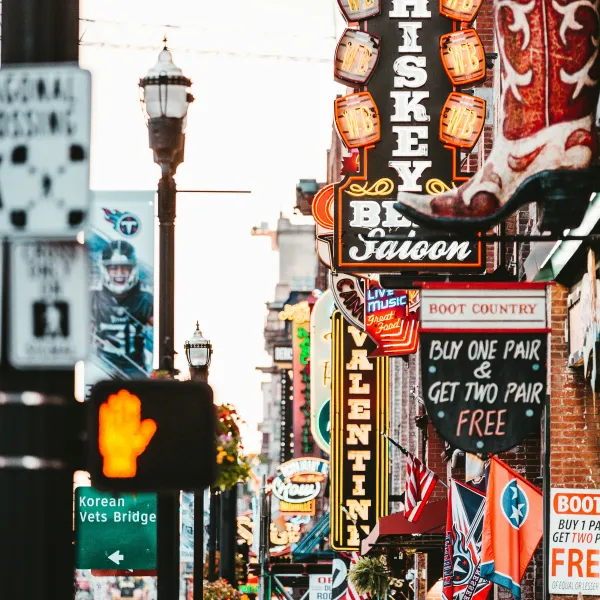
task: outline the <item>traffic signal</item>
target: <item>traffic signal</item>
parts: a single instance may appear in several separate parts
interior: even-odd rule
[[[206,383],[192,382],[145,380],[123,381],[113,380],[98,383],[92,390],[88,426],[89,444],[88,467],[93,485],[100,490],[130,492],[203,489],[214,482],[216,458],[215,441],[216,424],[212,390]]]

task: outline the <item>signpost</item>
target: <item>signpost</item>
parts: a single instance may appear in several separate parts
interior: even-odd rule
[[[108,570],[152,570],[156,568],[156,517],[157,507],[156,494],[121,495],[102,492],[91,487],[77,487],[75,497],[76,568],[81,569]]]
[[[89,322],[90,308],[89,303],[87,249],[77,242],[14,242],[11,253],[11,284],[10,288],[11,300],[9,361],[17,368],[57,368],[72,369],[75,363],[86,358],[89,342],[89,331],[85,324]]]

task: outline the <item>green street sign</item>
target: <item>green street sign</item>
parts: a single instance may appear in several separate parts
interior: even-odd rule
[[[156,494],[115,494],[102,492],[91,487],[77,487],[75,494],[75,523],[76,555],[75,566],[79,569],[114,570],[151,570],[156,568],[156,553],[157,541],[156,526],[157,503]]]
[[[323,405],[318,416],[318,428],[324,442],[329,446],[330,444],[330,406],[331,404],[329,399]]]

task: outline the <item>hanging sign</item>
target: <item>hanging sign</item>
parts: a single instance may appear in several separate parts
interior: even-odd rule
[[[365,312],[365,291],[364,293],[365,281],[363,278],[348,274],[330,271],[329,282],[334,298],[335,304],[347,321],[362,331],[365,330],[364,320]]]
[[[548,333],[546,318],[545,284],[422,284],[421,358],[423,397],[429,417],[439,434],[454,447],[473,453],[498,453],[513,448],[538,427],[547,391]]]
[[[484,49],[478,35],[474,29],[468,29],[457,31],[444,35],[440,39],[440,52],[444,67],[451,82],[456,86],[471,84],[484,78],[486,74],[485,55]]]
[[[442,117],[440,121],[440,138],[443,142],[467,149],[472,148],[477,142],[484,126],[486,109],[486,102],[482,99],[468,94],[453,92],[449,96],[442,110]]]
[[[275,477],[272,483],[272,494],[280,500],[280,512],[292,512],[296,514],[305,514],[314,515],[315,505],[314,501],[321,491],[323,482],[327,479],[329,472],[329,461],[315,458],[302,458],[289,461],[279,466]]]
[[[383,289],[377,281],[368,280],[366,285],[365,320],[366,332],[378,346],[372,356],[396,356],[412,354],[417,351],[419,336],[419,316],[420,296],[418,290],[391,290]]]
[[[335,550],[358,550],[360,543],[359,529],[362,534],[368,534],[380,517],[388,515],[388,442],[381,434],[388,432],[389,359],[385,357],[368,358],[375,349],[374,344],[365,333],[345,321],[340,312],[335,311],[332,320],[332,404],[330,517],[331,521],[330,545]]]
[[[419,236],[420,229],[392,208],[401,192],[438,193],[469,177],[460,171],[460,155],[457,148],[440,139],[440,123],[443,105],[454,87],[445,72],[437,40],[453,32],[452,23],[425,0],[381,0],[381,13],[360,26],[360,31],[381,40],[378,61],[369,79],[368,98],[360,92],[335,100],[338,130],[347,148],[360,148],[359,172],[347,174],[335,187],[334,208],[334,269],[350,272],[388,272],[401,269],[439,272],[464,271],[481,272],[484,268],[484,245],[479,242],[441,239],[411,239]],[[460,120],[450,131],[471,141],[473,136],[468,135],[472,113],[455,113]],[[478,61],[481,53],[474,40],[463,36],[458,41],[457,61],[468,58],[473,44]],[[379,118],[360,120],[361,115],[369,116],[368,109]],[[392,234],[406,239],[384,239]],[[357,112],[361,102],[367,111]],[[342,123],[339,116],[346,113],[347,117]],[[468,77],[476,76],[469,71]]]
[[[462,22],[469,23],[474,20],[483,0],[440,0],[440,13],[445,16],[451,19]]]
[[[331,316],[334,309],[333,292],[329,288],[314,304],[311,314],[311,327],[310,334],[311,338],[310,357],[311,379],[310,391],[311,407],[311,431],[314,439],[320,449],[328,454],[330,450],[330,423],[329,412],[325,415],[326,421],[323,428],[320,418],[324,407],[329,405],[331,396]]]

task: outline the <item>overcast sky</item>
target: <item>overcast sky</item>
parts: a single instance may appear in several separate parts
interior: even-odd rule
[[[262,414],[259,366],[270,362],[264,351],[263,327],[266,301],[272,300],[277,279],[277,254],[271,251],[270,238],[250,237],[250,229],[266,220],[274,227],[280,211],[290,215],[295,202],[295,183],[301,178],[325,179],[327,150],[330,145],[333,99],[344,90],[332,80],[333,51],[344,24],[335,0],[236,0],[194,3],[187,0],[81,0],[82,40],[80,63],[93,74],[92,188],[119,190],[155,189],[160,174],[148,148],[147,131],[139,105],[138,81],[155,62],[165,33],[175,61],[192,80],[195,100],[189,111],[185,159],[176,176],[179,190],[217,189],[252,190],[252,195],[180,194],[178,200],[176,267],[175,339],[180,369],[187,368],[182,346],[199,319],[203,334],[213,342],[214,356],[209,377],[218,401],[235,403],[249,426],[245,445],[251,450],[259,449],[259,436],[254,432]]]

